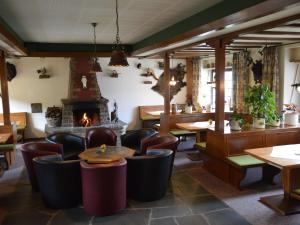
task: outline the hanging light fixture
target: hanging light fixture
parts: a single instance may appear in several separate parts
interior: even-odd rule
[[[90,73],[102,72],[102,69],[99,62],[98,63],[98,59],[96,55],[96,34],[95,29],[97,25],[97,23],[91,23],[92,27],[93,27],[94,47],[94,56],[92,60],[93,60],[91,67]]]
[[[177,82],[176,81],[174,75],[170,78],[172,79],[169,81],[169,85],[171,86],[175,86]],[[171,53],[170,56],[171,65],[171,69],[173,69],[173,59],[174,53]]]
[[[118,0],[116,0],[116,26],[117,30],[116,35],[116,40],[114,44],[115,44],[113,48],[112,54],[110,59],[109,66],[120,66],[122,67],[129,66],[125,52],[123,48],[123,46],[121,46],[121,43],[119,35],[119,29],[118,16],[119,18],[118,11]]]

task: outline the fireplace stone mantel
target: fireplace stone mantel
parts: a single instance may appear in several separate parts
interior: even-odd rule
[[[82,137],[86,137],[86,130],[97,127],[105,127],[113,129],[117,135],[117,145],[119,146],[121,145],[120,136],[126,132],[127,124],[124,122],[119,120],[117,123],[108,123],[97,126],[85,127],[49,127],[47,124],[45,127],[45,133],[48,135],[54,133],[63,133],[61,132],[71,133]]]

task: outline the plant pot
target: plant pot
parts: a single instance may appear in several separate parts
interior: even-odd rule
[[[192,112],[192,106],[186,106],[185,109],[185,113],[191,114]]]
[[[280,120],[276,121],[272,121],[272,123],[270,125],[274,127],[279,127],[280,125]]]
[[[231,131],[232,130],[237,131],[241,130],[240,121],[238,120],[231,120],[229,123]]]
[[[265,127],[265,118],[253,118],[253,127],[259,129],[264,129]]]
[[[291,112],[293,113],[288,113],[284,114],[284,123],[287,125],[297,125],[298,123],[298,113],[296,112]]]

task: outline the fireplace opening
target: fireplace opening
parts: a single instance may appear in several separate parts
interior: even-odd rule
[[[74,126],[86,127],[99,125],[100,123],[100,110],[98,109],[93,108],[91,109],[79,109],[73,110],[73,115],[74,123],[73,121]]]

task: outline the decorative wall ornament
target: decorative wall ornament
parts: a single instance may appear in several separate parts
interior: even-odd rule
[[[51,78],[49,77],[52,75],[48,74],[47,75],[47,71],[45,67],[42,68],[38,70],[37,71],[38,75],[39,73],[39,79]]]
[[[83,89],[87,89],[87,77],[84,75],[82,75],[81,79],[82,87]]]
[[[110,77],[117,78],[118,78],[119,73],[115,70],[112,70]]]
[[[8,62],[6,64],[7,71],[6,69],[7,76],[7,80],[10,81],[16,76],[17,72],[15,65]]]
[[[186,82],[183,81],[186,73],[185,69],[185,65],[184,65],[181,63],[179,63],[176,68],[171,68],[170,71],[170,77],[174,77],[174,79],[176,82],[177,83],[173,86],[170,86],[170,99],[172,99],[174,95],[175,95],[180,91],[182,87],[186,86]],[[163,91],[164,84],[163,86],[164,78],[164,74],[163,72],[161,76],[160,76],[156,85],[152,87],[152,91],[153,90],[164,96],[164,89]]]
[[[160,80],[159,79],[155,74],[153,69],[149,68],[147,68],[146,73],[141,74],[141,76],[148,77],[152,77],[156,80]]]
[[[118,116],[118,106],[115,100],[113,105],[114,107],[114,108],[112,112],[111,113],[111,122],[113,122],[117,123],[119,119]]]

